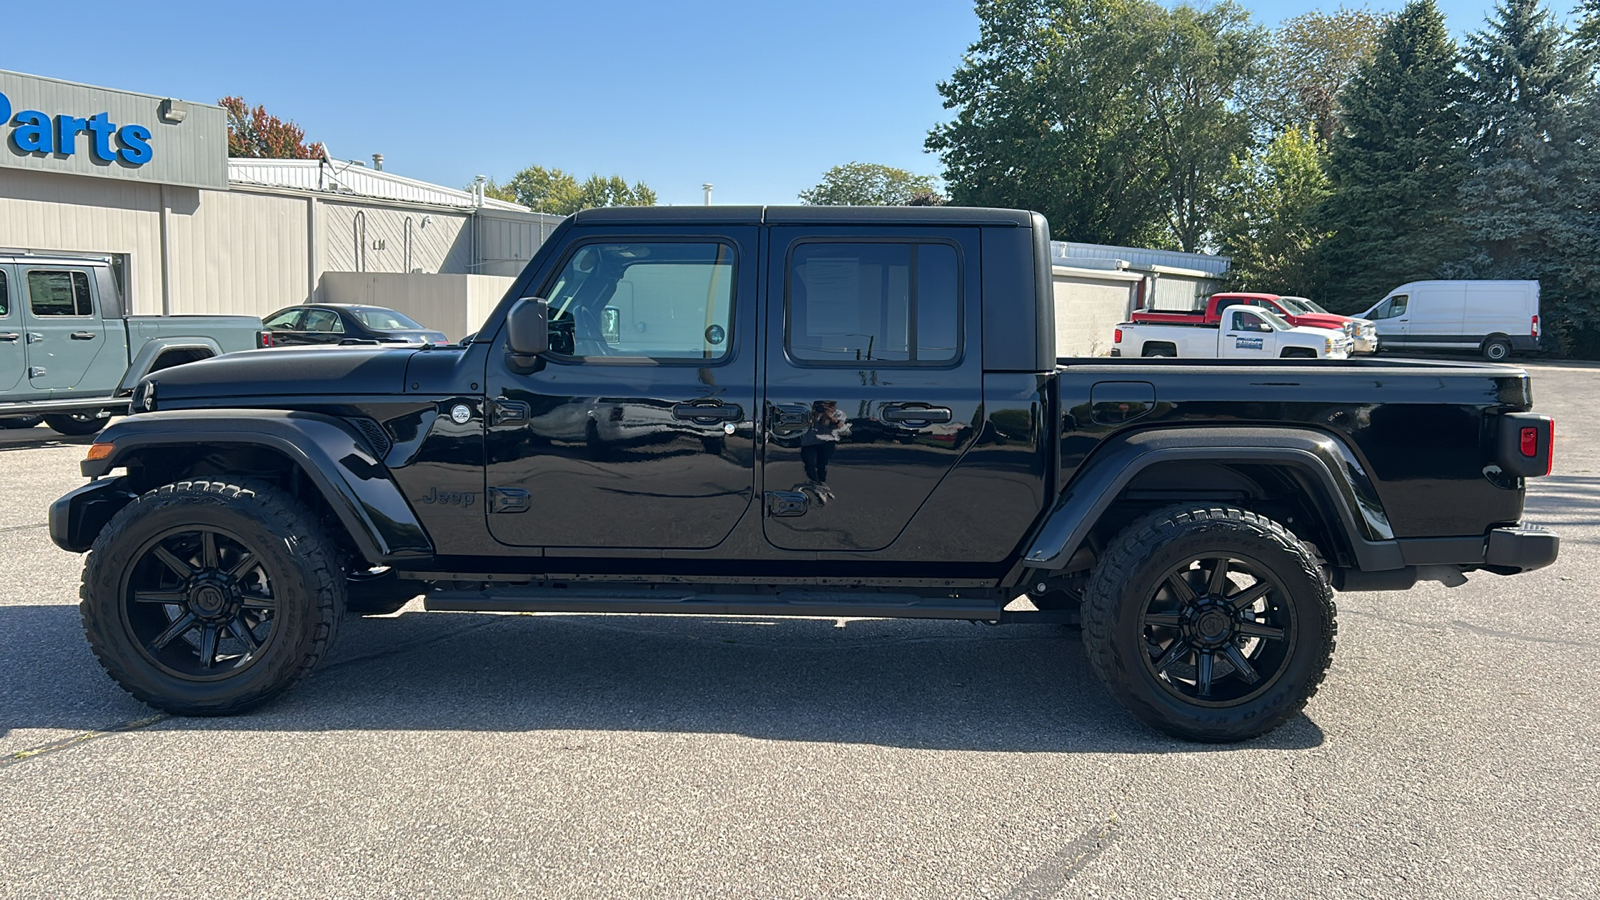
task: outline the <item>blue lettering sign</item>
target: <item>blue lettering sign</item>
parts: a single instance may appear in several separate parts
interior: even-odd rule
[[[1263,350],[1263,339],[1258,337],[1236,337],[1236,349],[1243,350]]]
[[[79,135],[90,134],[90,150],[97,161],[108,163],[120,161],[135,167],[149,162],[153,158],[152,131],[145,126],[133,124],[120,126],[111,120],[109,112],[100,112],[86,119],[68,114],[50,115],[37,110],[20,110],[13,115],[13,105],[5,93],[0,93],[0,126],[10,126],[9,140],[18,151],[31,154],[54,154],[68,158],[77,152]]]

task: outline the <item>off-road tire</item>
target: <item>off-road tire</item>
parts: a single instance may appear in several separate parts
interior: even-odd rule
[[[125,690],[147,704],[178,715],[211,716],[237,714],[263,703],[310,674],[334,644],[345,598],[345,576],[339,564],[340,554],[312,513],[282,489],[264,484],[193,480],[169,484],[142,495],[115,514],[93,544],[84,565],[80,613],[91,646],[102,667]],[[148,544],[162,534],[186,526],[225,528],[242,538],[270,579],[275,602],[270,635],[255,660],[236,674],[201,681],[165,670],[146,655],[125,614],[133,568],[149,551]]]
[[[84,413],[68,414],[48,414],[43,417],[46,425],[61,434],[71,436],[85,436],[95,434],[102,430],[109,421],[109,417],[97,417],[98,410]]]
[[[1281,524],[1248,511],[1228,507],[1174,506],[1141,517],[1112,539],[1092,573],[1083,603],[1083,637],[1089,663],[1111,694],[1141,721],[1172,736],[1199,742],[1233,742],[1256,737],[1274,729],[1302,710],[1321,682],[1331,662],[1336,633],[1336,611],[1331,589],[1314,551]],[[1208,553],[1237,554],[1263,566],[1281,583],[1283,599],[1292,612],[1292,644],[1275,678],[1261,694],[1232,705],[1205,705],[1185,701],[1163,686],[1149,660],[1142,616],[1172,567]]]

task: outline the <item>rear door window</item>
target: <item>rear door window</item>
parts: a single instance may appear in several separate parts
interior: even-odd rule
[[[947,366],[959,360],[961,344],[960,260],[954,246],[942,243],[803,243],[794,249],[789,262],[786,313],[786,349],[791,359],[802,364],[856,364],[869,361],[881,364]]]
[[[314,309],[307,311],[302,330],[309,332],[332,333],[344,333],[344,327],[339,315],[331,310]]]
[[[29,309],[33,315],[43,317],[86,317],[94,315],[88,273],[77,270],[30,270],[27,274],[29,297]]]
[[[9,315],[9,292],[7,275],[4,269],[0,269],[0,317],[4,317]]]

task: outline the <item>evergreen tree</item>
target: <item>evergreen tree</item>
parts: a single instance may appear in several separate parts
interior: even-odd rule
[[[1458,192],[1467,169],[1466,126],[1462,108],[1464,82],[1457,71],[1458,51],[1433,0],[1412,0],[1385,28],[1371,59],[1364,63],[1341,97],[1344,130],[1331,142],[1329,172],[1334,190],[1318,218],[1332,234],[1322,253],[1329,273],[1328,305],[1348,312],[1363,309],[1388,289],[1410,280],[1438,277],[1444,267],[1463,258],[1464,241],[1457,215]]]
[[[1502,0],[1484,29],[1470,36],[1464,61],[1470,80],[1468,114],[1476,129],[1470,139],[1472,173],[1462,185],[1460,221],[1473,246],[1457,274],[1482,278],[1539,279],[1546,320],[1554,319],[1566,337],[1599,323],[1594,322],[1593,288],[1570,281],[1572,264],[1585,265],[1592,255],[1593,153],[1579,132],[1581,108],[1591,87],[1585,56],[1567,46],[1567,37],[1540,0]]]

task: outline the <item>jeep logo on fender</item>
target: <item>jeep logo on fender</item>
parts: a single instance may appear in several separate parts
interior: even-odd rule
[[[476,498],[476,493],[472,492],[446,491],[440,491],[436,488],[432,488],[427,496],[420,498],[417,502],[429,504],[448,505],[458,505],[466,508],[474,505]]]
[[[149,162],[153,157],[150,129],[143,125],[131,124],[120,126],[110,120],[110,112],[101,112],[85,119],[65,113],[52,116],[37,110],[21,110],[12,115],[12,103],[5,94],[0,93],[0,122],[11,128],[9,140],[16,149],[26,153],[49,154],[72,156],[77,152],[80,136],[87,134],[86,148],[98,160],[109,163],[120,161],[136,167]]]

